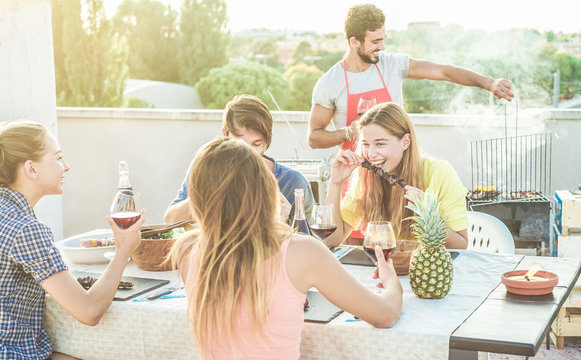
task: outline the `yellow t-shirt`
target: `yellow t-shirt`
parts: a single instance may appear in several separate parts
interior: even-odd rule
[[[428,158],[423,158],[423,165],[425,189],[429,189],[436,194],[440,203],[440,211],[443,217],[447,217],[446,225],[454,231],[460,231],[468,228],[469,223],[467,215],[466,200],[467,190],[462,184],[458,176],[452,167],[447,161]],[[354,202],[356,202],[349,191],[341,202],[341,213],[343,221],[348,224],[354,229],[359,229],[360,223],[363,215],[354,209]]]

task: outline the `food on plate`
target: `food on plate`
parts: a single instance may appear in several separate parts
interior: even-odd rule
[[[113,246],[115,243],[113,238],[96,239],[92,239],[91,238],[87,239],[84,239],[80,240],[80,246],[86,248],[100,247],[109,246]]]
[[[175,228],[168,231],[156,233],[150,236],[144,237],[142,238],[145,239],[174,239],[179,235],[185,232],[184,226],[180,228]]]
[[[85,276],[87,277],[81,277],[77,278],[77,280],[86,290],[90,289],[90,287],[99,279],[89,276]],[[119,286],[118,284],[118,289],[123,290],[133,289],[133,284],[132,282],[124,281],[120,281]]]

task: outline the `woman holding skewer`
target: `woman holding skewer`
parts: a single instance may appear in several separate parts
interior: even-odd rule
[[[420,155],[415,130],[407,113],[397,103],[384,103],[375,106],[363,115],[359,123],[360,136],[356,153],[349,150],[340,151],[333,162],[326,203],[334,203],[337,230],[325,240],[328,246],[336,246],[345,241],[353,229],[362,230],[369,221],[387,220],[391,222],[398,239],[412,239],[410,221],[405,219],[414,214],[406,206],[413,196],[420,196],[424,190],[429,189],[437,194],[442,215],[446,218],[447,231],[446,248],[466,248],[468,221],[466,209],[466,191],[455,171],[446,161],[434,159]],[[344,199],[340,201],[341,185],[350,176],[350,187]]]

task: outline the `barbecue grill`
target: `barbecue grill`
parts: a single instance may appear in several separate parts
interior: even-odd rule
[[[551,201],[544,195],[550,193],[551,181],[552,133],[543,133],[524,135],[518,135],[518,105],[517,103],[515,132],[515,136],[508,136],[507,113],[505,107],[505,136],[501,138],[474,141],[470,142],[472,177],[472,189],[468,195],[468,206],[470,210],[488,213],[502,220],[511,231],[517,248],[525,248],[536,249],[536,255],[548,255],[550,240],[550,221]]]

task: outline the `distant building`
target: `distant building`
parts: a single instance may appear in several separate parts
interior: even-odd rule
[[[192,87],[181,84],[147,80],[129,79],[124,92],[124,98],[128,99],[133,98],[139,99],[156,108],[173,109],[204,109],[196,90]]]
[[[408,30],[429,30],[427,31],[434,30],[439,30],[441,27],[439,22],[435,21],[428,21],[426,22],[416,22],[408,23]]]
[[[551,44],[560,51],[565,52],[567,52],[581,59],[581,38],[574,38],[567,42],[554,42]]]

